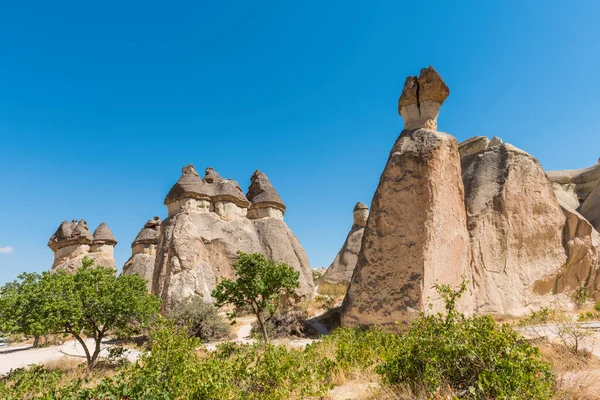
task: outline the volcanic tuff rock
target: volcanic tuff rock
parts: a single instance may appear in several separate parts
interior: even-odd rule
[[[126,275],[133,274],[137,274],[146,280],[149,292],[152,286],[152,280],[156,255],[156,248],[159,240],[160,228],[162,221],[157,215],[154,218],[147,221],[134,240],[132,244],[132,255],[128,261],[124,264],[122,273]]]
[[[63,221],[57,230],[49,240],[48,245],[54,253],[54,261],[52,267],[53,270],[61,270],[74,271],[81,267],[83,258],[88,257],[94,259],[96,265],[112,268],[116,268],[114,257],[114,248],[117,242],[109,228],[104,222],[100,224],[93,234],[90,231],[85,220],[72,220],[71,222]]]
[[[354,270],[357,262],[358,254],[360,250],[364,230],[369,213],[368,208],[365,204],[358,202],[355,206],[353,212],[353,224],[349,233],[342,247],[336,256],[333,262],[328,268],[320,280],[319,285],[319,292],[331,285],[342,285],[345,289],[350,282]]]
[[[431,67],[421,71],[419,78],[408,78],[399,101],[399,110],[405,122],[405,128],[393,147],[371,204],[371,211],[365,228],[357,265],[342,307],[342,325],[390,324],[415,317],[431,303],[433,312],[443,311],[443,303],[433,287],[437,283],[457,286],[464,278],[470,280],[470,248],[466,220],[458,145],[456,139],[448,134],[435,131],[437,114],[449,91],[435,70]],[[465,311],[469,300],[467,295],[462,306]]]
[[[499,140],[493,140],[475,149],[474,143],[484,144],[484,140],[479,136],[464,142],[459,146],[462,156],[462,173],[465,190],[465,201],[473,258],[473,273],[477,311],[487,313],[521,315],[533,308],[559,300],[569,304],[569,297],[581,281],[591,291],[595,290],[597,258],[596,240],[588,223],[570,207],[568,201],[558,201],[552,186],[537,160],[526,152]],[[555,294],[563,294],[561,299],[555,298]]]
[[[152,292],[162,297],[165,306],[169,307],[188,296],[197,295],[204,297],[208,301],[212,301],[210,294],[221,277],[233,278],[232,266],[238,250],[248,253],[260,252],[278,262],[284,262],[300,272],[300,287],[296,294],[309,297],[313,291],[312,275],[308,258],[299,242],[283,220],[285,206],[266,176],[257,170],[252,177],[248,197],[244,195],[237,182],[223,178],[210,167],[202,180],[192,165],[182,168],[182,176],[169,192],[165,200],[169,217],[162,222],[152,282]]]

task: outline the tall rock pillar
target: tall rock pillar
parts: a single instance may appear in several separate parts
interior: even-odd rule
[[[451,135],[437,131],[437,117],[441,106],[449,94],[449,89],[436,71],[431,67],[421,70],[419,77],[408,77],[399,100],[399,112],[406,126],[393,147],[373,199],[354,273],[342,307],[342,325],[388,325],[412,319],[422,310],[434,312],[443,310],[443,304],[434,287],[436,283],[458,286],[464,277],[470,281],[470,247],[465,208],[460,158],[456,139]],[[463,304],[469,304],[468,299],[463,299]]]

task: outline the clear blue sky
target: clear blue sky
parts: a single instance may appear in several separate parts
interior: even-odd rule
[[[268,174],[289,208],[285,220],[301,240],[314,268],[330,264],[349,230],[354,202],[370,202],[390,149],[403,126],[396,104],[406,75],[418,74],[420,68],[433,64],[449,85],[452,93],[442,109],[438,127],[462,140],[475,135],[499,136],[536,156],[546,169],[576,169],[596,163],[600,154],[598,111],[600,107],[600,2],[511,1],[409,2],[392,1],[156,2],[149,1],[57,2],[2,1],[0,19],[0,248],[13,247],[0,253],[0,284],[22,272],[49,269],[53,255],[45,243],[61,221],[85,218],[93,229],[104,220],[119,240],[115,256],[120,267],[130,255],[130,243],[146,220],[155,215],[165,217],[164,196],[180,175],[180,167],[191,162],[201,171],[209,164],[226,177],[236,179],[245,190],[256,167]]]

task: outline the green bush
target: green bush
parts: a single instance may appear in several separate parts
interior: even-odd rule
[[[431,394],[447,384],[456,395],[462,398],[481,399],[552,399],[555,380],[548,363],[542,361],[538,350],[527,342],[508,325],[498,325],[490,316],[479,316],[467,317],[455,311],[454,302],[463,289],[455,292],[444,286],[438,290],[446,300],[447,312],[445,316],[440,314],[423,316],[412,323],[408,331],[396,345],[393,353],[377,370],[389,384],[409,383],[415,391],[425,387]]]
[[[175,307],[168,315],[175,321],[177,325],[187,327],[191,335],[195,336],[205,341],[220,339],[229,336],[231,330],[230,326],[218,313],[218,309],[213,305],[204,302],[202,298],[198,296],[194,296],[186,299]]]

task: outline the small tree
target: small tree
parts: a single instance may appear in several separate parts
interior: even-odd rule
[[[268,259],[262,254],[248,254],[238,251],[238,259],[233,265],[236,280],[223,279],[212,293],[218,307],[228,304],[238,307],[248,306],[257,318],[264,340],[268,342],[268,334],[265,324],[273,315],[279,306],[281,295],[285,294],[291,295],[295,289],[299,287],[299,273],[285,264],[278,264]],[[229,314],[230,319],[235,319],[235,311]],[[269,312],[269,316],[265,319],[265,312]]]
[[[61,331],[72,335],[81,345],[85,353],[89,371],[95,367],[101,348],[101,342],[108,332],[111,331],[126,335],[132,333],[135,329],[145,325],[159,310],[160,300],[154,296],[147,294],[146,282],[138,275],[122,275],[117,277],[114,270],[100,266],[94,268],[92,259],[84,258],[81,268],[73,274],[62,271],[44,274],[42,281],[44,294],[48,298],[45,310],[48,325],[56,332]],[[94,339],[94,349],[89,349],[83,338],[83,334]]]
[[[34,337],[34,341],[33,346],[38,348],[40,336],[48,333],[47,321],[43,317],[45,297],[41,287],[40,281],[42,276],[36,273],[23,273],[18,276],[18,280],[5,284],[0,290],[0,331],[13,334],[18,333]]]

